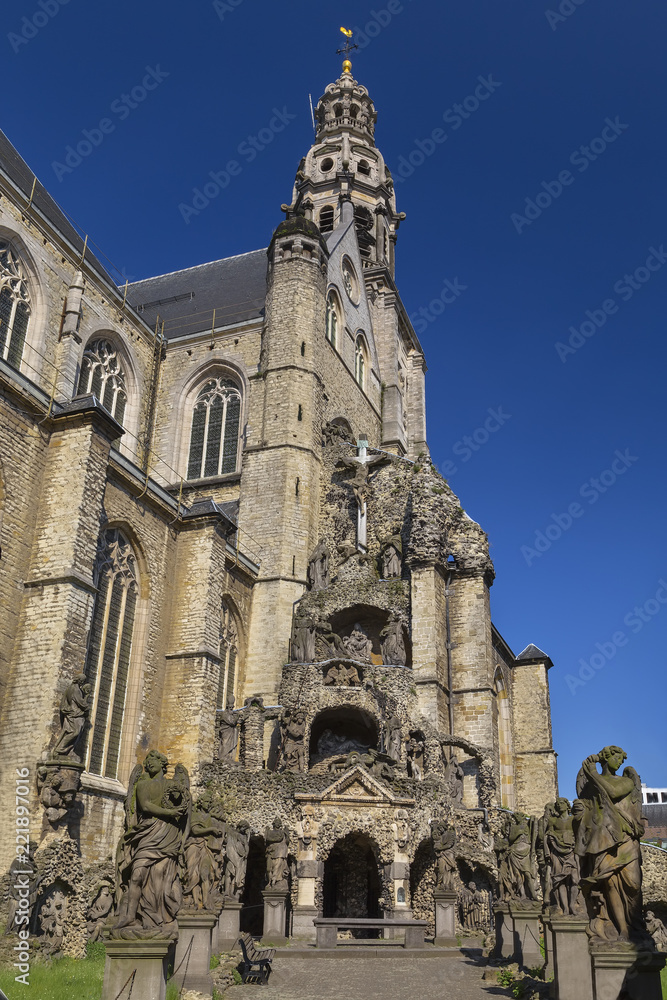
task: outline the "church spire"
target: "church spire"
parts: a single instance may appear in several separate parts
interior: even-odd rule
[[[351,73],[352,65],[349,56],[350,51],[358,48],[359,47],[351,42],[353,31],[344,27],[340,27],[339,31],[346,36],[346,42],[343,48],[337,50],[337,54],[345,54],[346,58],[343,62],[342,67],[343,73]]]

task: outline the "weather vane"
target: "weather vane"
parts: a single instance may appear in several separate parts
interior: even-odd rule
[[[349,54],[353,49],[358,49],[358,45],[351,42],[353,31],[350,29],[344,27],[340,27],[339,31],[346,36],[346,42],[344,47],[336,50],[337,54],[344,54],[346,58],[343,62],[343,72],[351,73],[351,62],[349,59]]]

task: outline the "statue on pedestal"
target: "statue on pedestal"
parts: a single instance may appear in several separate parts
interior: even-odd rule
[[[236,759],[236,754],[238,738],[238,728],[241,722],[241,713],[234,711],[235,696],[231,693],[226,700],[226,709],[217,712],[217,721],[219,741],[218,751],[220,760],[232,762]]]
[[[249,832],[249,824],[243,820],[237,827],[227,826],[225,853],[226,857],[224,875],[224,895],[226,899],[240,901],[245,884],[250,839]]]
[[[562,914],[577,914],[580,881],[579,860],[575,852],[575,837],[573,827],[573,819],[568,799],[558,798],[547,821],[544,835],[545,857],[549,864],[551,887],[551,898]],[[544,901],[551,902],[550,897],[546,896]]]
[[[52,752],[52,757],[68,757],[77,762],[81,759],[76,752],[85,725],[89,717],[91,704],[90,702],[91,686],[84,673],[75,676],[63,694],[60,705],[60,716],[61,732]]]
[[[455,884],[455,877],[457,869],[454,851],[454,847],[456,840],[456,834],[454,828],[449,828],[444,821],[439,821],[432,824],[432,835],[433,845],[436,856],[436,889],[454,890]]]
[[[586,758],[578,775],[576,787],[579,798],[574,801],[572,809],[575,819],[575,850],[581,861],[581,882],[589,912],[591,937],[598,942],[631,941],[646,943],[647,935],[642,910],[640,839],[643,835],[641,781],[634,768],[626,767],[622,776],[616,773],[627,756],[619,746],[606,746],[601,751]]]
[[[287,835],[282,826],[280,818],[276,817],[271,828],[266,828],[265,835],[267,871],[267,889],[288,891],[288,876],[289,872],[288,861],[288,842]]]
[[[381,565],[382,578],[385,580],[400,578],[402,570],[402,541],[400,531],[400,525],[395,525],[391,536],[382,541]]]
[[[401,723],[396,715],[392,715],[388,720],[386,724],[386,753],[393,761],[400,762],[401,755],[402,737]]]
[[[301,710],[294,711],[287,709],[284,713],[281,723],[282,737],[282,751],[280,767],[282,771],[302,772],[306,770],[305,763],[305,757],[304,740],[306,725],[305,713]]]
[[[424,774],[424,760],[425,742],[423,736],[420,732],[411,732],[408,744],[408,769],[410,777],[419,781],[423,780]]]
[[[131,774],[125,809],[125,831],[118,844],[116,897],[118,901],[117,920],[111,931],[112,937],[131,938],[173,937],[177,932],[177,915],[182,899],[182,890],[178,869],[189,827],[191,802],[187,769],[178,763],[173,779],[166,778],[167,758],[156,749],[147,754],[142,767],[138,765]]]
[[[295,618],[291,652],[291,657],[294,662],[309,663],[315,661],[315,646],[316,626],[315,622],[310,616],[304,615],[299,615]]]
[[[213,794],[206,790],[192,808],[189,833],[184,850],[186,870],[183,889],[184,905],[197,909],[214,909],[217,902],[215,888],[221,873],[220,867],[225,831],[224,824],[213,815]]]
[[[534,901],[538,900],[535,889],[535,849],[534,838],[536,832],[530,818],[522,813],[515,813],[511,815],[507,836],[508,845],[506,856],[511,894],[511,898],[518,900],[528,899]]]
[[[463,805],[464,781],[464,773],[458,761],[456,754],[452,753],[446,767],[445,784],[445,791],[455,805]]]

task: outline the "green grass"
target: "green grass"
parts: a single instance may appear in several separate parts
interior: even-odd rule
[[[29,985],[14,981],[17,970],[6,964],[0,965],[0,987],[10,1000],[17,1000],[22,997],[40,1000],[100,1000],[103,981],[105,954],[103,944],[88,945],[88,957],[83,960],[64,958],[49,963],[33,959],[30,963]]]
[[[663,1000],[667,1000],[667,965],[661,972],[661,976],[662,992]]]

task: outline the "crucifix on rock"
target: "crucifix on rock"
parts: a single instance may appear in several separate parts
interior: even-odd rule
[[[340,462],[348,468],[353,469],[355,473],[349,484],[352,488],[357,504],[357,549],[364,554],[367,550],[367,499],[370,493],[369,474],[373,467],[390,460],[387,456],[380,454],[370,457],[368,453],[368,440],[362,437],[357,440],[357,456],[352,458],[341,458]]]

